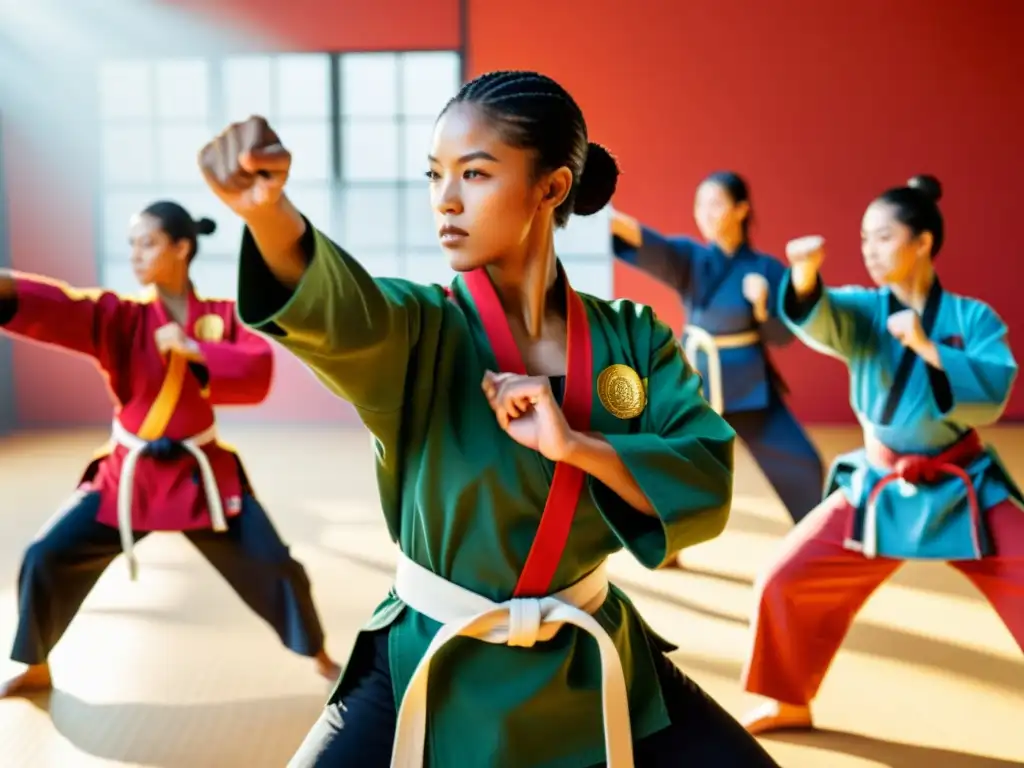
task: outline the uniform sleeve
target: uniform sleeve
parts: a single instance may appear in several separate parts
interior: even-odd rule
[[[14,336],[57,347],[91,357],[105,364],[123,339],[131,338],[132,330],[130,324],[133,315],[126,310],[125,302],[115,293],[98,289],[83,290],[73,288],[60,281],[23,273],[11,272],[7,274],[13,282],[14,292],[0,304],[0,323],[4,331]]]
[[[852,286],[832,289],[824,287],[820,279],[811,295],[799,299],[791,285],[791,272],[787,269],[782,280],[778,308],[782,320],[803,343],[820,352],[847,361],[861,354],[870,354],[875,345],[872,323],[877,298],[875,292],[858,286]]]
[[[1007,327],[996,312],[982,302],[975,302],[971,308],[962,347],[948,343],[936,343],[938,354],[949,385],[950,402],[935,401],[936,410],[948,420],[969,427],[984,426],[996,423],[1004,411],[1019,370],[1008,341]]]
[[[308,222],[302,245],[310,260],[306,272],[293,292],[278,282],[267,267],[249,230],[244,232],[240,258],[238,302],[239,317],[247,326],[276,338],[278,342],[304,362],[331,391],[364,411],[384,413],[398,409],[402,403],[409,358],[419,332],[419,304],[416,294],[396,281],[377,281],[352,257]]]
[[[767,303],[769,315],[766,321],[761,324],[760,331],[763,339],[766,343],[776,346],[783,346],[791,342],[794,337],[792,330],[786,324],[780,315],[780,295],[787,269],[777,259],[765,256],[765,276],[768,283],[769,293]]]
[[[690,289],[694,244],[689,238],[677,237],[665,237],[656,231],[647,227],[641,227],[641,244],[638,248],[628,244],[620,238],[613,236],[613,252],[617,258],[646,273],[681,293],[687,293]]]
[[[701,378],[686,362],[669,328],[654,319],[647,309],[653,331],[650,347],[653,351],[647,383],[648,401],[640,434],[604,434],[654,508],[656,516],[645,515],[628,505],[620,496],[592,476],[588,478],[590,491],[599,511],[622,543],[645,567],[656,568],[685,548],[716,537],[725,529],[732,500],[735,432],[724,419],[714,412],[700,394]]]
[[[255,405],[261,403],[269,393],[272,381],[274,364],[273,351],[268,341],[232,320],[225,324],[231,330],[221,342],[199,341],[198,345],[203,356],[206,375],[205,387],[209,393],[209,400],[212,405]]]

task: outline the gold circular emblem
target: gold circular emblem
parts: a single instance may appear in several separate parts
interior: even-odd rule
[[[598,394],[602,404],[611,414],[621,419],[631,419],[641,414],[646,405],[646,394],[641,380],[637,372],[625,365],[613,364],[602,371],[599,375],[597,383]]]
[[[194,325],[194,335],[197,340],[211,342],[218,342],[223,341],[225,328],[224,320],[221,316],[214,314],[207,314],[198,318]]]

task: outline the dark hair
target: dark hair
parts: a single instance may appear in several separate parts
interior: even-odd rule
[[[750,203],[749,187],[745,179],[736,172],[725,170],[713,172],[706,177],[701,183],[714,183],[723,189],[735,205],[742,203],[747,203],[749,208],[748,214],[742,222],[742,235],[744,244],[749,244],[749,231],[753,216],[753,209]]]
[[[931,252],[932,259],[938,255],[944,242],[944,220],[938,204],[942,196],[942,185],[936,177],[929,175],[917,175],[908,180],[906,186],[892,188],[880,195],[877,200],[892,206],[895,218],[910,229],[915,238],[926,231],[931,233],[933,242]]]
[[[141,212],[160,221],[161,228],[174,243],[188,239],[190,246],[188,258],[190,262],[196,255],[198,248],[197,240],[199,236],[212,234],[216,229],[216,224],[212,219],[204,218],[194,220],[189,212],[178,203],[171,201],[156,201]]]
[[[559,84],[545,75],[528,71],[498,71],[485,74],[465,84],[441,111],[442,116],[454,103],[471,103],[499,127],[506,142],[515,147],[536,150],[538,157],[536,170],[540,173],[552,171],[564,166],[572,171],[573,183],[569,194],[555,212],[555,224],[559,227],[565,226],[571,213],[584,216],[596,213],[606,206],[614,194],[619,173],[616,161],[605,148],[588,140],[587,127],[581,110],[569,93]]]

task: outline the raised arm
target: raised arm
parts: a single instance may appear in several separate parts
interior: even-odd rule
[[[417,294],[396,281],[375,281],[355,259],[310,225],[282,193],[292,158],[262,117],[234,125],[200,152],[200,165],[211,189],[246,222],[240,258],[238,313],[244,324],[272,336],[307,364],[330,389],[365,412],[391,412],[402,404],[409,356],[419,334],[420,309]]]
[[[813,236],[791,241],[787,246],[787,253],[791,266],[782,277],[778,299],[778,313],[782,320],[804,343],[820,352],[848,361],[860,352],[870,351],[875,339],[872,324],[876,301],[876,293],[860,287],[826,288],[820,278],[819,271],[824,258],[823,239]]]
[[[932,350],[924,350],[920,353],[924,359],[935,358],[936,367],[945,373],[945,380],[938,391],[933,382],[936,409],[947,420],[968,427],[987,426],[998,421],[1006,407],[1018,372],[1018,367],[1008,340],[1007,327],[994,310],[981,301],[972,301],[967,306],[964,322],[966,330],[964,339],[931,342]]]
[[[657,568],[682,549],[719,536],[727,523],[733,492],[733,457],[735,432],[708,404],[700,394],[701,378],[686,361],[670,329],[655,319],[651,310],[644,308],[636,319],[633,334],[638,351],[645,351],[650,360],[646,385],[648,402],[641,417],[640,432],[631,434],[607,434],[600,437],[612,447],[652,510],[636,507],[595,476],[589,478],[590,493],[606,521],[629,551],[647,568]]]
[[[131,339],[133,330],[131,324],[136,315],[128,310],[126,302],[110,291],[75,289],[59,281],[29,274],[0,270],[0,329],[12,335],[92,357],[106,367],[124,339]]]
[[[640,224],[635,218],[614,210],[611,218],[612,248],[616,257],[648,274],[682,294],[690,290],[693,241],[682,237],[665,237],[654,230]]]

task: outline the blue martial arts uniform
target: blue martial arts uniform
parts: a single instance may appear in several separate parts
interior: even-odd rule
[[[779,290],[785,269],[779,261],[744,244],[730,257],[714,245],[705,245],[687,237],[666,237],[649,228],[642,227],[642,245],[637,249],[613,236],[613,251],[618,258],[677,290],[686,311],[687,324],[682,341],[701,329],[721,342],[720,351],[722,414],[744,442],[796,523],[821,501],[824,473],[821,457],[784,402],[785,385],[768,356],[766,346],[788,344],[794,336],[778,316]],[[741,290],[745,274],[761,274],[769,284],[769,318],[759,324]],[[709,380],[708,354],[700,351],[691,362],[704,377],[706,397]],[[753,336],[749,342],[730,347],[726,339],[741,340],[743,335]]]
[[[975,427],[995,424],[1009,399],[1018,369],[1007,339],[1007,326],[989,306],[979,300],[945,292],[936,277],[921,314],[922,331],[936,343],[943,370],[929,366],[887,331],[888,316],[905,309],[889,288],[876,289],[857,286],[826,288],[819,282],[814,294],[799,301],[789,287],[788,271],[783,280],[782,318],[809,347],[845,361],[851,373],[851,401],[868,441],[879,443],[898,455],[938,456],[964,438]],[[887,557],[905,559],[969,560],[991,555],[993,550],[984,514],[973,520],[963,477],[948,473],[930,483],[890,483],[877,487],[892,469],[875,465],[865,447],[837,457],[830,473],[826,494],[840,489],[857,512],[847,547]],[[1009,499],[1024,510],[1024,495],[1005,469],[994,448],[985,445],[963,466],[982,513]],[[866,503],[876,489],[872,506]]]

